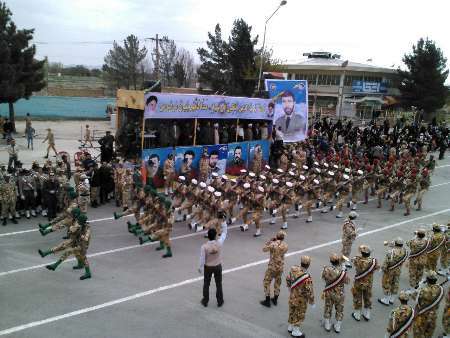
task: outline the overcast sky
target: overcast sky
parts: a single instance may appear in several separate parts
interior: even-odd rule
[[[207,32],[213,30],[216,23],[220,23],[224,36],[228,37],[233,20],[241,17],[253,26],[253,35],[259,35],[261,44],[265,19],[278,7],[279,1],[271,0],[114,0],[6,0],[13,14],[13,19],[19,28],[35,28],[34,40],[37,44],[38,57],[48,56],[51,62],[57,61],[66,64],[102,65],[104,56],[111,47],[110,41],[120,41],[132,33],[142,39],[160,34],[176,40],[178,45],[194,52],[207,38]],[[360,62],[372,59],[372,64],[385,66],[400,65],[402,56],[421,37],[428,37],[435,40],[446,56],[450,58],[450,45],[448,15],[450,11],[450,2],[446,0],[379,0],[375,1],[357,0],[317,0],[313,1],[289,0],[268,23],[266,46],[274,49],[275,56],[290,64],[302,59],[302,53],[313,51],[328,51],[341,54],[344,59]],[[80,44],[76,42],[95,42],[87,44]],[[152,47],[149,41],[146,47]]]

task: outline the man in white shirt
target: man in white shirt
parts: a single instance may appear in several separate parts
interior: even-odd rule
[[[210,228],[207,233],[209,241],[202,245],[200,254],[199,273],[204,272],[203,299],[202,297],[201,304],[206,307],[207,307],[209,300],[209,288],[212,276],[214,275],[216,286],[216,296],[218,307],[222,306],[224,302],[223,298],[222,283],[222,250],[223,244],[227,236],[227,224],[224,220],[221,226],[221,234],[218,240],[217,238],[217,233],[215,228]]]

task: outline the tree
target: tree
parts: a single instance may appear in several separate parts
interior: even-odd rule
[[[222,93],[227,91],[229,89],[230,81],[230,75],[231,71],[228,59],[228,43],[222,39],[222,32],[219,24],[216,24],[215,28],[214,35],[208,32],[208,37],[207,46],[209,50],[202,48],[197,49],[201,62],[198,72],[199,81],[209,85],[213,91]]]
[[[155,46],[154,56],[159,52],[159,70],[161,74],[161,78],[163,86],[169,86],[173,83],[174,73],[174,69],[177,57],[177,47],[174,41],[169,39],[165,35],[161,40],[159,44],[159,51],[157,51]],[[154,63],[157,60],[153,60]]]
[[[229,56],[228,58],[231,70],[231,83],[230,92],[235,95],[251,96],[253,94],[257,80],[255,76],[257,70],[255,60],[255,47],[259,38],[251,39],[251,31],[252,27],[247,24],[243,19],[238,19],[234,21],[233,26],[229,40]]]
[[[132,88],[136,90],[138,87],[138,78],[141,74],[140,67],[141,62],[144,60],[147,54],[147,49],[144,47],[140,49],[138,37],[130,34],[123,42],[125,46],[121,46],[114,40],[113,47],[104,58],[103,70],[105,73],[105,79],[119,88],[123,85],[128,89]]]
[[[28,99],[33,93],[44,88],[46,84],[44,80],[45,75],[44,71],[46,60],[38,61],[34,58],[36,51],[35,45],[28,45],[33,38],[34,29],[26,29],[18,30],[15,24],[11,20],[12,13],[6,6],[6,4],[0,1],[0,103],[8,103],[10,120],[15,125],[14,103],[18,100],[22,98]]]
[[[175,64],[174,67],[174,79],[175,77],[177,87],[181,87],[185,85],[186,79],[186,72],[184,66],[185,65],[181,62],[183,61],[182,59],[178,59]]]
[[[427,118],[432,113],[444,105],[448,91],[444,84],[449,73],[448,69],[446,69],[446,59],[441,51],[432,40],[421,38],[416,45],[413,45],[412,53],[404,55],[403,61],[408,70],[402,70],[398,69],[400,80],[401,103],[406,108],[410,108],[413,106],[420,110],[423,110]]]

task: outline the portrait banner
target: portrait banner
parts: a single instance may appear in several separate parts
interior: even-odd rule
[[[144,118],[169,119],[243,119],[272,120],[272,114],[269,110],[270,99],[251,98],[243,97],[234,97],[211,95],[178,94],[170,93],[156,93],[150,92],[145,94],[144,98],[145,102]]]
[[[240,176],[240,169],[247,169],[248,155],[248,142],[239,142],[237,143],[232,143],[228,144],[228,152],[226,168],[226,174],[233,176]]]
[[[170,155],[174,156],[175,153],[173,148],[156,148],[152,149],[146,149],[142,151],[142,161],[145,166],[145,180],[147,184],[151,184],[156,188],[160,188],[164,186],[164,176],[163,172],[164,164]]]
[[[203,147],[199,146],[189,146],[185,147],[175,147],[175,169],[177,174],[185,176],[188,180],[198,177],[199,169],[199,164],[202,153]]]
[[[283,135],[283,142],[297,142],[305,139],[308,131],[308,86],[306,80],[274,80],[268,79],[265,83],[270,97],[275,103],[274,124],[274,128]]]
[[[270,142],[267,140],[258,140],[256,141],[252,141],[248,142],[249,155],[248,156],[248,166],[249,170],[254,172],[258,174],[261,172],[265,165],[269,163],[270,147]]]

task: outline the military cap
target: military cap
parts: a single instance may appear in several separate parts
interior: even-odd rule
[[[283,169],[279,168],[278,167],[277,172],[281,174],[284,173]]]
[[[334,172],[332,171],[328,171],[328,173],[330,176],[334,176]]]
[[[359,175],[363,175],[363,171],[361,170],[357,170],[357,172]]]
[[[221,195],[223,194],[219,191],[215,191],[214,194],[214,196],[219,197],[223,196]]]
[[[247,170],[246,169],[242,169],[241,168],[240,173],[243,174],[247,173]]]
[[[338,165],[334,164],[333,167],[335,169],[339,169]]]
[[[317,179],[314,179],[313,182],[317,185],[321,182]]]
[[[178,178],[180,181],[185,181],[186,180],[185,176],[180,175]]]
[[[348,168],[346,168],[344,169],[345,173],[350,173],[350,169]]]
[[[332,253],[329,258],[330,258],[330,262],[334,262],[342,260],[341,259],[341,258],[338,254],[334,253]]]
[[[206,188],[206,186],[207,186],[205,182],[200,182],[199,185],[201,188]]]
[[[415,231],[416,234],[426,235],[426,231],[423,229],[421,228]]]
[[[319,173],[322,171],[318,168],[315,168],[315,170],[318,174]]]
[[[228,176],[227,175],[223,175],[220,177],[224,180],[228,180]]]
[[[276,238],[279,239],[284,239],[286,236],[287,235],[285,231],[281,230],[279,230],[276,235]]]
[[[351,211],[348,216],[350,219],[354,219],[358,217],[358,215],[355,211]]]
[[[293,187],[293,183],[288,181],[287,183],[286,181],[286,186],[290,188]]]
[[[398,246],[402,246],[404,243],[402,238],[399,237],[394,240],[394,244]]]
[[[250,188],[250,184],[248,183],[244,183],[243,187],[246,189]]]
[[[315,166],[319,166],[319,164],[316,160],[314,163]]]
[[[310,168],[306,165],[304,165],[301,167],[305,170],[308,170]]]
[[[323,166],[326,168],[327,168],[329,167],[328,163],[325,162],[324,164],[323,162]]]
[[[361,245],[359,246],[359,250],[361,253],[370,254],[371,252],[371,250],[369,246],[367,245]]]
[[[269,170],[272,168],[268,165],[265,165],[265,169]]]
[[[306,256],[301,256],[300,261],[302,265],[310,265],[311,261],[311,260],[310,256],[308,256],[304,255]]]
[[[348,175],[344,174],[343,177],[345,180],[349,180],[350,177]]]
[[[279,182],[279,180],[275,178],[271,181],[275,184],[278,184]]]
[[[192,184],[197,185],[198,183],[199,182],[195,179],[192,179],[191,182]]]
[[[295,163],[291,163],[291,166],[296,167],[297,167],[297,164]]]
[[[77,217],[77,219],[78,223],[82,224],[82,225],[86,223],[88,218],[87,218],[86,214],[82,213]]]
[[[215,191],[215,188],[211,186],[209,186],[208,185],[207,190],[212,193]]]
[[[218,173],[214,172],[211,174],[213,177],[218,177],[219,176]]]
[[[262,180],[266,180],[267,179],[265,175],[261,175],[258,177]]]
[[[399,297],[398,295],[399,300],[407,301],[409,300],[409,296],[407,292],[402,290],[401,292],[400,290]]]
[[[260,186],[258,186],[258,190],[263,193],[264,192],[264,188]]]
[[[304,175],[301,175],[299,176],[300,180],[304,181],[306,179]]]
[[[433,223],[432,228],[433,232],[441,232],[441,228],[439,224],[435,223]]]
[[[256,176],[254,172],[249,172],[249,176],[253,178],[254,177]]]
[[[290,171],[288,172],[290,176],[295,176],[295,173],[292,171]]]

